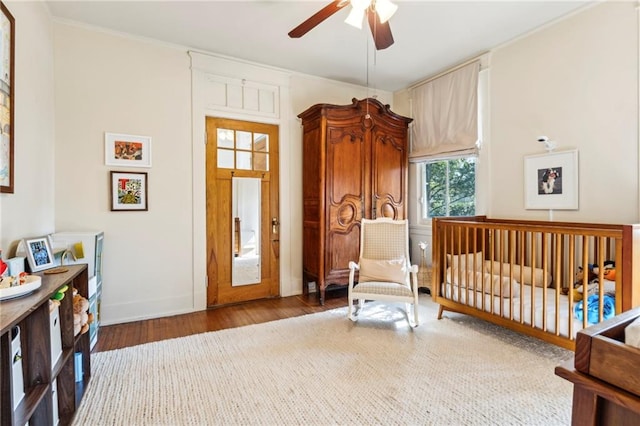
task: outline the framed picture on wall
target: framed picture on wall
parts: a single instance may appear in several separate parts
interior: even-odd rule
[[[15,44],[15,20],[3,2],[0,2],[0,193],[14,193],[14,123],[14,94]]]
[[[37,237],[39,238],[25,239],[24,241],[26,249],[28,263],[30,268],[31,272],[38,272],[55,266],[55,261],[49,241],[47,237]]]
[[[151,137],[146,136],[130,135],[114,133],[105,133],[105,164],[110,165],[132,167],[151,167]]]
[[[148,211],[147,178],[147,172],[125,172],[111,171],[111,211]]]
[[[544,154],[525,156],[524,161],[524,184],[525,208],[533,210],[577,210],[579,206],[578,161],[578,151],[573,149],[568,151],[554,152]]]

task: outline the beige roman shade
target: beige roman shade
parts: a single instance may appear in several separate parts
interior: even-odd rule
[[[480,68],[480,61],[478,60],[414,87],[411,94],[414,122],[412,128],[412,140],[410,154],[410,161],[414,162],[425,161],[435,157],[440,158],[464,156],[478,154],[478,76]]]

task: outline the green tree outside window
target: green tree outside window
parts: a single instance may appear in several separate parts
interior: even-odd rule
[[[426,218],[449,216],[469,216],[475,214],[475,191],[476,157],[463,158],[426,163],[424,168],[425,172],[425,200],[426,205],[424,210]]]

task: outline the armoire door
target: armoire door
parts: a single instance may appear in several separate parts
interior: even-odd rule
[[[207,136],[206,161],[207,275],[208,280],[207,295],[207,305],[211,306],[279,296],[279,198],[278,127],[274,125],[208,117],[206,121]]]
[[[371,192],[372,218],[381,217],[396,219],[406,219],[406,207],[408,158],[406,128],[395,128],[391,126],[386,127],[380,122],[372,132],[371,181]]]
[[[327,237],[325,263],[325,273],[329,281],[346,283],[348,279],[348,267],[349,261],[357,261],[359,254],[360,221],[363,217],[367,217],[365,210],[367,171],[369,164],[368,158],[370,154],[365,138],[365,132],[361,125],[359,117],[355,117],[355,124],[348,122],[340,124],[330,123],[327,127],[326,156],[326,205],[328,216],[326,233]]]

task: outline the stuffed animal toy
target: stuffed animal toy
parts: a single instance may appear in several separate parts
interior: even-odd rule
[[[49,311],[50,313],[54,311],[56,307],[60,306],[62,298],[63,299],[65,295],[65,294],[69,287],[65,285],[60,288],[57,291],[50,299],[49,302]]]
[[[88,312],[89,307],[89,303],[87,299],[76,292],[78,291],[74,289],[73,303],[74,323],[74,335],[83,334],[87,332],[89,328],[89,324],[93,321],[93,315]]]
[[[609,260],[604,262],[603,267],[603,275],[604,279],[611,281],[615,281],[616,272],[615,271],[615,262]],[[599,269],[598,267],[594,267],[594,272],[596,276],[597,277],[599,273]]]
[[[604,283],[604,293],[610,295],[615,295],[615,287],[610,282],[615,281],[615,262],[608,260],[603,263],[603,277],[607,282]],[[589,274],[587,280],[587,295],[599,294],[599,267],[594,265],[589,265]],[[583,299],[583,294],[584,272],[582,267],[578,267],[578,271],[574,282],[573,297],[574,301],[579,301]]]
[[[578,266],[578,269],[575,275],[574,280],[573,286],[574,300],[576,295],[580,293],[580,297],[575,300],[581,300],[582,298],[581,293],[575,290],[584,284],[584,280],[585,272],[582,266]],[[597,275],[593,272],[594,266],[589,263],[587,274],[587,284],[592,283],[594,279],[597,279]],[[562,288],[562,294],[567,295],[569,292],[569,288]]]

